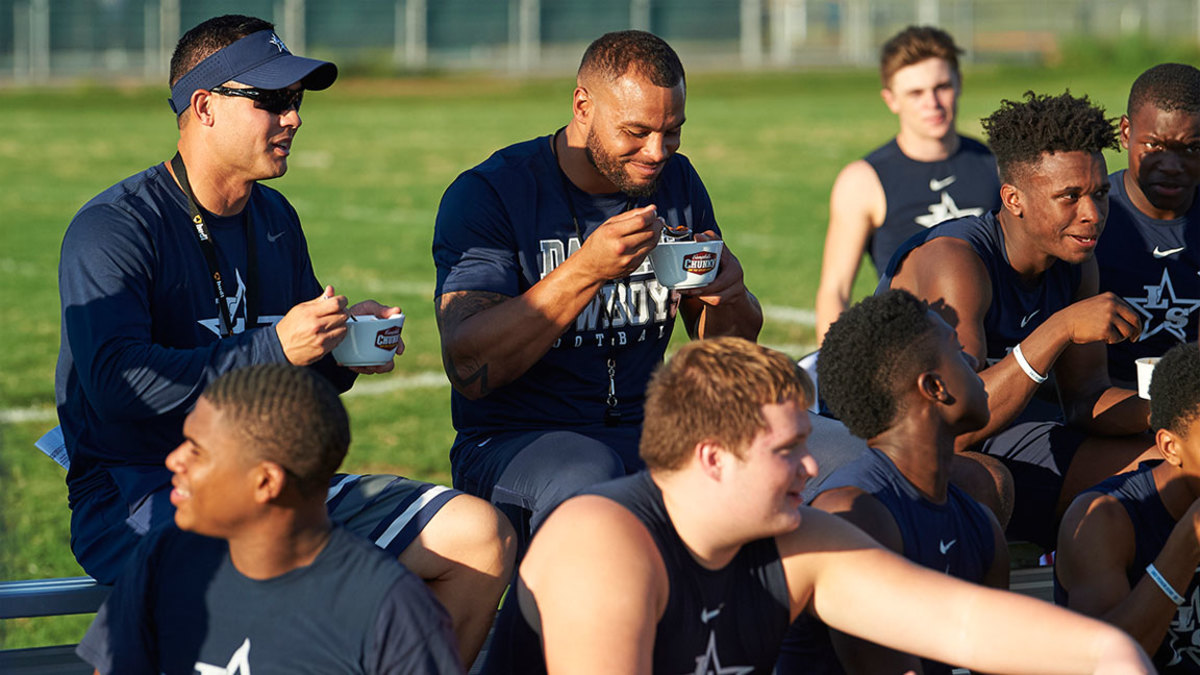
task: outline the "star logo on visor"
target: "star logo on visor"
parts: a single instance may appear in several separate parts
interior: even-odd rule
[[[269,43],[275,45],[281,53],[291,53],[281,39],[276,35],[273,32],[269,40]]]

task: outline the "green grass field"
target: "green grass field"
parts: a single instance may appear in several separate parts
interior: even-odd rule
[[[433,221],[440,196],[453,177],[503,145],[548,133],[567,121],[572,81],[448,77],[427,80],[339,82],[331,91],[309,95],[288,176],[271,183],[289,197],[302,217],[318,276],[354,301],[367,297],[402,306],[409,317],[404,332],[407,348],[394,373],[359,385],[376,391],[347,397],[355,438],[347,464],[351,470],[394,472],[442,483],[449,482],[448,449],[452,439],[447,386],[400,387],[441,369],[432,311],[433,269],[430,253]],[[63,473],[31,446],[53,424],[53,374],[59,340],[56,270],[60,237],[75,211],[88,199],[116,181],[172,156],[176,130],[162,90],[102,88],[0,92],[0,273],[3,277],[0,311],[0,503],[0,580],[82,574],[69,552],[68,513]],[[878,98],[878,82],[873,72],[837,72],[693,75],[682,147],[707,183],[728,243],[746,268],[747,283],[769,309],[761,340],[798,354],[814,341],[812,328],[787,319],[773,308],[811,309],[819,272],[830,185],[840,168],[893,135],[896,123]],[[978,119],[1024,91],[1088,93],[1116,116],[1123,108],[1128,86],[1147,63],[1124,69],[970,71],[960,108],[960,130],[979,135]],[[77,641],[90,617],[0,622],[0,648]],[[860,296],[874,287],[867,268],[855,288]],[[1113,156],[1109,168],[1122,168],[1125,159]],[[14,411],[37,418],[18,421]]]

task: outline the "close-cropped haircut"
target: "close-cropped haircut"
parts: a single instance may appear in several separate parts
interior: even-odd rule
[[[302,495],[310,497],[327,489],[329,481],[345,457],[350,443],[349,417],[334,388],[322,377],[305,368],[284,364],[265,364],[252,366],[230,372],[213,381],[201,395],[217,410],[247,451],[259,459],[276,462],[295,478]]]
[[[762,412],[763,405],[793,401],[806,406],[813,398],[813,384],[792,359],[781,353],[740,338],[724,337],[690,342],[656,370],[648,386],[640,453],[648,468],[669,471],[684,467],[696,445],[706,440],[719,443],[740,459],[757,434],[769,428]]]
[[[1195,343],[1181,343],[1169,350],[1155,366],[1150,386],[1150,425],[1153,430],[1164,429],[1180,435],[1186,434],[1188,426],[1200,413],[1200,351]]]
[[[1169,111],[1181,110],[1190,114],[1200,114],[1200,69],[1190,65],[1175,63],[1164,63],[1152,67],[1144,72],[1136,79],[1131,88],[1126,111],[1130,116],[1147,103],[1153,104],[1158,110]]]
[[[583,55],[577,74],[578,80],[582,82],[598,79],[610,84],[631,71],[647,78],[654,86],[670,88],[686,83],[684,69],[677,54],[665,41],[649,32],[634,30],[625,30],[606,34],[592,42]]]
[[[963,52],[947,32],[932,26],[910,26],[888,40],[881,49],[880,58],[880,74],[883,87],[889,88],[893,77],[899,69],[933,58],[938,58],[947,62],[956,75],[960,72],[958,58]]]
[[[938,367],[938,358],[935,325],[929,317],[927,304],[906,291],[896,289],[877,296],[870,296],[843,312],[830,327],[822,344],[817,366],[821,398],[855,436],[868,440],[891,427],[904,412],[901,408],[902,391],[921,373]]]
[[[1011,184],[1020,180],[1039,165],[1044,154],[1063,152],[1081,152],[1098,155],[1105,149],[1116,149],[1118,145],[1115,119],[1105,117],[1105,110],[1091,102],[1086,95],[1076,98],[1068,91],[1058,96],[1042,95],[1027,90],[1024,101],[1002,100],[1000,108],[982,121],[982,126],[987,133],[990,147],[996,158],[1002,181]]]
[[[169,86],[174,86],[177,81],[210,55],[251,34],[265,30],[273,30],[275,25],[262,19],[241,15],[223,15],[205,21],[186,32],[178,41],[170,62]]]

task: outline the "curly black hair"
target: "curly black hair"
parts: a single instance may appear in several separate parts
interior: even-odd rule
[[[992,151],[996,157],[1002,180],[1011,184],[1024,177],[1024,171],[1038,166],[1044,153],[1071,152],[1100,153],[1105,149],[1116,149],[1118,145],[1116,118],[1105,118],[1105,109],[1092,103],[1086,95],[1076,98],[1068,91],[1058,96],[1042,95],[1027,90],[1024,101],[1002,100],[1000,108],[982,121]]]
[[[1156,365],[1150,387],[1150,424],[1152,429],[1165,429],[1180,435],[1185,433],[1189,425],[1200,413],[1200,350],[1195,343],[1181,343],[1169,350]]]
[[[1152,67],[1141,74],[1135,81],[1131,88],[1127,108],[1127,114],[1132,115],[1147,103],[1152,103],[1157,108],[1164,111],[1182,110],[1190,114],[1200,114],[1200,70],[1190,65],[1174,63],[1164,63]]]
[[[901,413],[899,395],[904,383],[923,371],[936,368],[938,360],[935,326],[928,317],[928,304],[906,291],[894,289],[880,295],[868,297],[845,311],[830,327],[823,343],[818,361],[818,378],[819,394],[855,437],[869,439],[888,429]]]

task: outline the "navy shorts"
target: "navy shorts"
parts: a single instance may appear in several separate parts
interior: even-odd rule
[[[407,548],[443,505],[462,492],[446,487],[389,475],[356,475],[338,474],[332,479],[326,502],[332,520],[397,556]],[[172,485],[168,484],[151,492],[134,505],[126,505],[116,488],[96,490],[72,504],[72,550],[83,569],[100,583],[111,584],[115,582],[141,537],[150,530],[173,520],[174,508],[168,500]]]
[[[1008,539],[1034,542],[1049,551],[1056,546],[1057,527],[1057,506],[1066,473],[1079,447],[1086,438],[1084,434],[1057,422],[1050,421],[1018,423],[986,440],[979,450],[1000,460],[1013,474],[1015,493],[1014,510],[1006,532]]]
[[[582,431],[555,430],[502,432],[489,434],[460,434],[451,450],[452,475],[455,488],[489,501],[508,517],[518,534],[518,556],[522,555],[534,531],[557,505],[582,490],[598,483],[628,475],[645,467],[637,451],[640,438],[640,426],[625,426]]]

